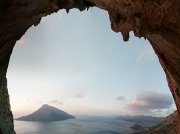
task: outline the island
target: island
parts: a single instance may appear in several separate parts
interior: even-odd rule
[[[41,106],[38,110],[33,113],[26,116],[22,116],[22,117],[16,119],[16,120],[21,121],[63,121],[69,119],[74,119],[75,117],[59,109],[52,106],[47,105],[49,104],[45,104]]]

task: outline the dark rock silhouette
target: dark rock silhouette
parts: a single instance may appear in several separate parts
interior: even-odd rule
[[[174,99],[175,103],[177,107],[177,118],[178,134],[180,134],[180,44],[180,4],[180,0],[37,0],[33,1],[25,0],[1,0],[0,3],[0,104],[1,108],[0,115],[0,128],[3,134],[14,134],[14,130],[13,117],[10,107],[7,85],[6,74],[10,57],[14,46],[17,40],[19,40],[26,31],[33,25],[37,26],[42,17],[50,14],[56,12],[61,9],[65,9],[68,11],[73,8],[77,8],[81,11],[94,5],[105,10],[109,13],[111,24],[113,31],[117,32],[121,32],[125,41],[129,40],[129,32],[133,31],[135,36],[139,37],[143,37],[148,39],[156,53],[163,68],[165,72],[169,87]]]
[[[22,121],[61,121],[69,119],[71,119],[75,118],[75,117],[61,110],[54,107],[50,106],[46,104],[44,105],[36,111],[33,113],[29,115],[18,118],[17,120]]]

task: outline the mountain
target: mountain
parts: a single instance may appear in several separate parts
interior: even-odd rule
[[[155,117],[149,116],[139,115],[137,116],[118,116],[116,119],[122,120],[130,122],[141,125],[141,126],[145,127],[149,127],[154,126],[160,123],[164,120],[164,117]]]
[[[42,107],[38,109],[38,110],[31,114],[26,116],[21,117],[15,120],[24,121],[61,121],[69,119],[71,119],[75,118],[75,117],[61,110],[54,107],[50,106],[46,104],[44,105],[42,105]]]
[[[177,111],[175,111],[175,112],[165,118],[161,124],[160,122],[160,124],[153,127],[149,128],[149,130],[141,132],[135,133],[133,134],[176,134],[177,132],[176,133],[177,121]]]

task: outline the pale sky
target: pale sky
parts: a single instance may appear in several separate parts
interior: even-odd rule
[[[13,52],[10,63],[7,76],[12,109],[15,117],[28,114],[39,108],[43,104],[48,104],[59,108],[72,114],[79,115],[113,115],[140,114],[161,116],[169,114],[174,108],[173,100],[168,88],[165,76],[156,56],[147,40],[136,38],[131,32],[131,37],[128,42],[124,42],[120,33],[114,33],[110,27],[110,23],[107,12],[96,8],[92,8],[88,11],[81,12],[78,10],[71,10],[69,14],[62,10],[55,14],[45,17],[37,27],[31,27],[16,45]]]

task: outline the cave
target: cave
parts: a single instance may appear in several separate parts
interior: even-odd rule
[[[11,54],[16,41],[20,39],[24,34],[32,25],[37,26],[40,22],[42,17],[46,16],[52,13],[56,12],[61,9],[66,9],[67,13],[71,8],[77,8],[81,11],[88,9],[93,6],[103,9],[109,13],[109,18],[111,22],[111,27],[114,32],[121,32],[123,37],[124,41],[128,41],[129,37],[129,32],[134,32],[134,35],[140,38],[143,37],[148,40],[151,44],[155,52],[159,59],[161,65],[165,72],[168,84],[176,105],[177,109],[177,114],[178,124],[177,133],[180,133],[180,44],[180,16],[179,18],[180,11],[180,0],[148,0],[150,1],[142,0],[104,0],[100,1],[96,0],[31,0],[33,1],[23,0],[20,1],[16,0],[2,0],[0,3],[0,71],[0,133],[5,134],[14,134],[13,116],[11,111],[7,86],[7,81],[6,74]]]

